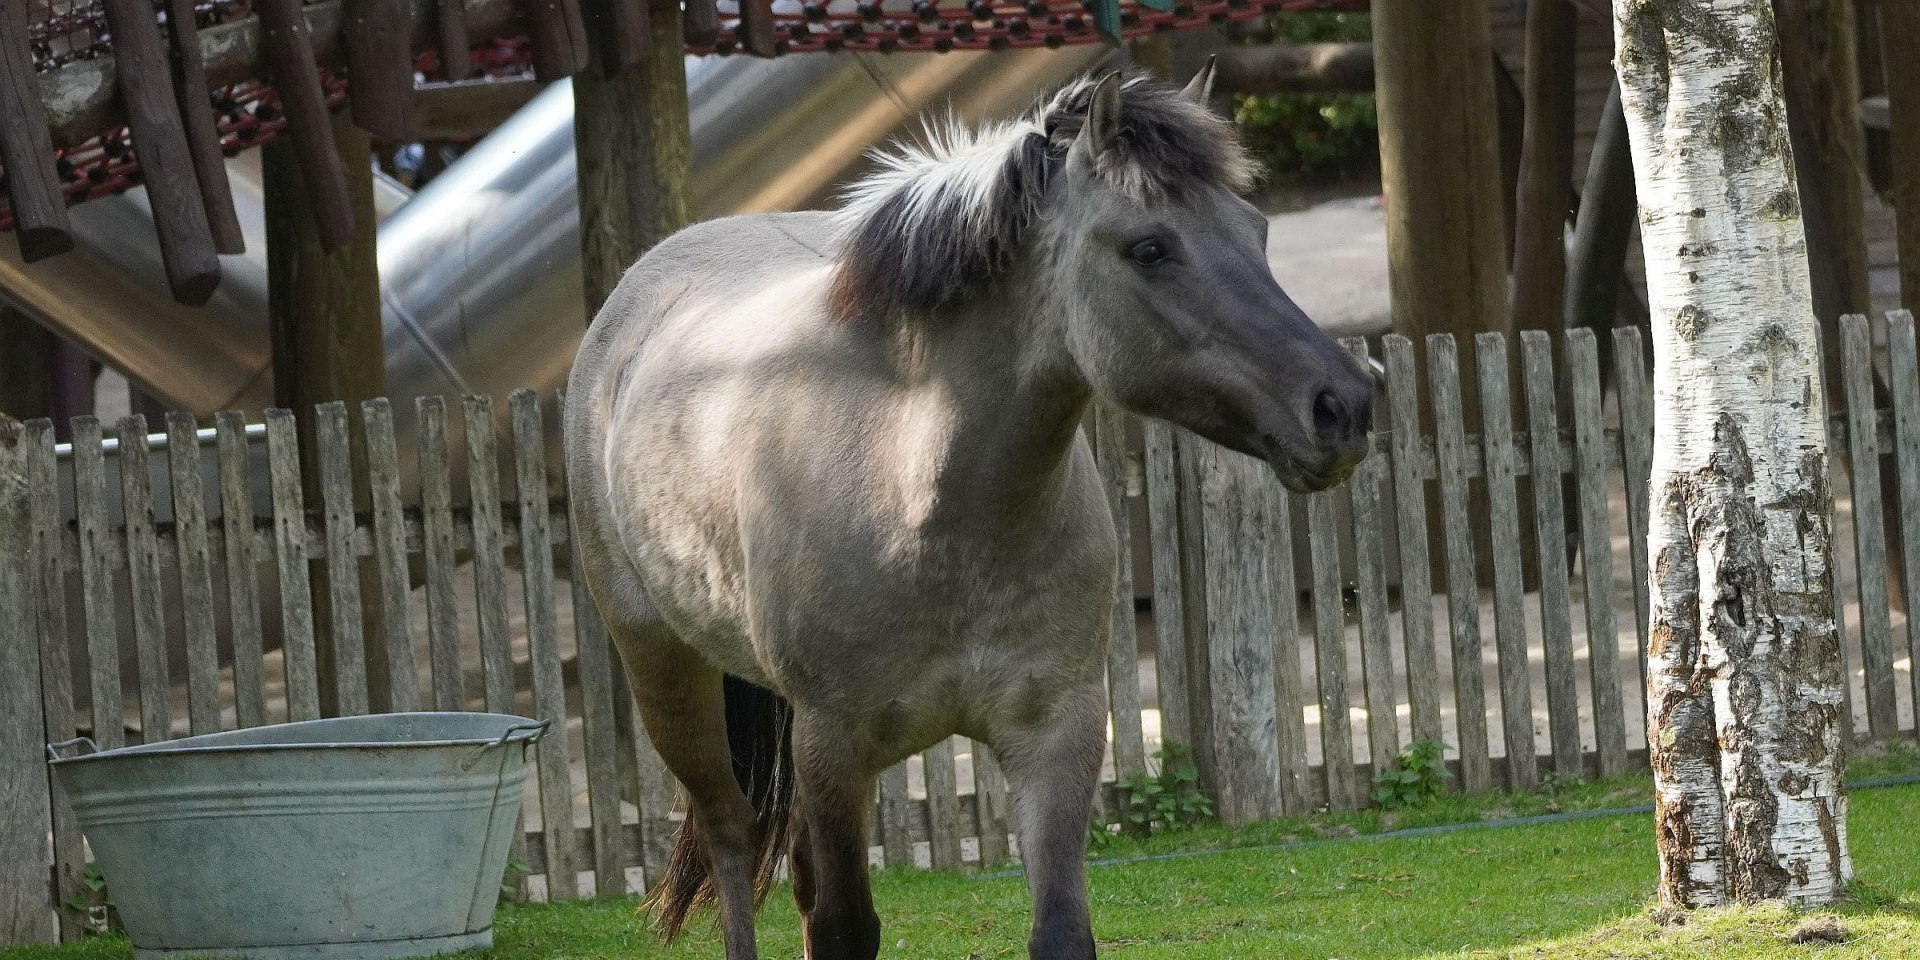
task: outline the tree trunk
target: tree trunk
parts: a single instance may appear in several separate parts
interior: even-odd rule
[[[1657,373],[1649,546],[1653,583],[1648,672],[1649,718],[1661,900],[1689,907],[1780,898],[1803,905],[1835,901],[1851,872],[1845,837],[1843,673],[1832,588],[1831,513],[1818,341],[1771,8],[1766,0],[1617,0],[1617,65],[1638,183]]]

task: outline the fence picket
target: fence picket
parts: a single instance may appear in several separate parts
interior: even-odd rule
[[[1359,623],[1363,695],[1367,713],[1366,728],[1370,762],[1375,773],[1391,769],[1400,748],[1386,578],[1386,538],[1384,534],[1381,486],[1385,475],[1384,457],[1371,452],[1355,471],[1347,483],[1351,512],[1355,570],[1354,586]],[[1356,338],[1343,342],[1364,367],[1369,362],[1366,341]]]
[[[190,729],[195,736],[221,730],[218,651],[213,614],[211,568],[196,419],[190,414],[176,412],[167,414],[169,480],[174,521],[173,526],[188,672],[188,706]]]
[[[1420,398],[1413,342],[1395,333],[1383,339],[1390,418],[1390,460],[1401,579],[1402,623],[1412,740],[1434,742],[1444,740],[1439,671],[1433,636],[1431,565],[1429,550],[1426,481],[1421,445]]]
[[[589,812],[596,895],[613,896],[625,894],[627,886],[622,856],[622,823],[618,757],[619,733],[616,719],[615,674],[618,669],[603,622],[589,592],[581,563],[578,531],[569,516],[567,566],[574,629]],[[557,465],[561,490],[568,490],[568,459],[562,456]],[[563,420],[567,399],[563,391],[558,400]]]
[[[1904,309],[1888,313],[1888,340],[1890,392],[1893,405],[1901,531],[1903,587],[1907,617],[1907,652],[1910,664],[1920,664],[1920,365],[1916,364],[1915,325],[1913,315]],[[1913,701],[1920,717],[1920,670],[1909,670]]]
[[[231,644],[233,651],[232,669],[236,723],[243,728],[265,723],[264,644],[260,615],[255,544],[255,513],[251,490],[248,445],[244,415],[234,410],[217,413],[215,423],[219,471],[221,514]]]
[[[885,866],[890,867],[915,865],[914,848],[909,820],[911,806],[909,796],[910,772],[908,764],[904,761],[888,768],[880,775],[880,832]]]
[[[1162,741],[1191,745],[1194,739],[1188,697],[1188,647],[1182,591],[1182,555],[1179,521],[1179,465],[1174,428],[1163,421],[1149,419],[1143,423],[1143,449],[1152,585],[1152,625],[1155,649],[1155,673]]]
[[[1196,767],[1203,782],[1212,790],[1221,780],[1214,750],[1208,598],[1208,558],[1206,552],[1206,515],[1203,489],[1209,443],[1191,432],[1173,431],[1176,482],[1171,489],[1177,508],[1172,515],[1178,542],[1181,631],[1184,642],[1184,698]]]
[[[122,419],[116,430],[129,576],[129,600],[139,693],[142,743],[152,743],[171,738],[170,680],[163,615],[159,547],[155,530],[151,467],[144,416],[134,415]]]
[[[1635,611],[1636,661],[1639,681],[1636,686],[1640,717],[1647,716],[1647,652],[1650,624],[1650,559],[1648,551],[1649,495],[1652,440],[1652,398],[1640,331],[1630,326],[1614,330],[1614,370],[1620,421],[1619,435],[1629,533],[1629,558]]]
[[[952,738],[945,738],[922,754],[924,781],[926,792],[931,865],[936,869],[960,867],[962,859],[955,756]]]
[[[352,547],[356,523],[348,419],[344,402],[332,401],[316,406],[314,435],[323,507],[327,580],[329,589],[332,658],[337,712],[340,716],[362,715],[369,711],[367,664],[358,560]]]
[[[0,561],[0,609],[10,613],[0,617],[0,809],[7,813],[0,817],[0,944],[52,943],[59,933],[48,900],[46,841],[53,824],[44,751],[49,738],[44,723],[41,689],[41,666],[34,618],[19,614],[32,604],[32,571],[23,563]],[[27,429],[17,422],[0,417],[0,556],[10,560],[29,556],[32,548],[28,501],[32,486]]]
[[[490,397],[469,394],[463,401],[472,530],[472,560],[476,585],[477,617],[486,708],[490,711],[511,713],[516,709],[512,653],[508,631],[506,580],[504,562],[504,536],[501,522],[496,433]]]
[[[1311,602],[1315,631],[1316,671],[1326,802],[1332,810],[1348,809],[1357,806],[1361,795],[1356,788],[1352,750],[1344,610],[1339,579],[1341,569],[1334,515],[1333,492],[1310,493],[1306,498],[1311,560],[1313,567]]]
[[[75,735],[71,681],[69,625],[61,543],[62,530],[53,426],[50,420],[38,419],[28,422],[25,443],[30,553],[40,656],[40,697],[46,741],[67,740]],[[86,861],[81,832],[61,785],[41,766],[41,775],[48,784],[54,868],[52,884],[63,942],[78,940],[84,933],[85,912],[72,905],[86,893],[82,881]]]
[[[1577,327],[1568,331],[1566,364],[1572,387],[1570,416],[1575,432],[1573,469],[1577,479],[1588,650],[1596,748],[1600,777],[1614,777],[1627,772],[1627,747],[1620,687],[1618,630],[1614,611],[1611,518],[1607,501],[1607,468],[1601,386],[1596,340],[1591,330]]]
[[[1298,583],[1294,563],[1291,496],[1269,472],[1257,470],[1261,483],[1262,502],[1270,515],[1265,527],[1270,545],[1260,558],[1269,566],[1267,585],[1272,622],[1273,682],[1275,705],[1275,744],[1279,754],[1279,800],[1283,814],[1296,815],[1312,812],[1318,802],[1311,784],[1308,758],[1310,746],[1306,730]]]
[[[1004,775],[987,744],[980,741],[971,741],[971,752],[976,804],[980,863],[982,867],[1004,862],[1010,855],[1008,794]]]
[[[308,555],[308,533],[299,457],[297,423],[291,411],[277,408],[265,411],[275,542],[275,557],[283,633],[283,649],[288,719],[294,721],[318,719],[320,712],[319,684]]]
[[[83,598],[82,614],[88,654],[92,737],[104,750],[125,746],[125,721],[115,605],[115,584],[109,557],[116,544],[109,520],[102,432],[98,419],[89,415],[71,420],[75,511],[78,530],[79,568]]]
[[[1468,503],[1467,454],[1456,342],[1450,334],[1431,334],[1427,339],[1428,378],[1435,426],[1437,473],[1442,505],[1450,642],[1461,789],[1468,792],[1486,791],[1491,785],[1489,745],[1482,663],[1483,658],[1475,548]]]
[[[1126,414],[1103,400],[1094,405],[1095,449],[1116,534],[1118,569],[1115,584],[1109,636],[1107,670],[1113,758],[1117,777],[1123,780],[1145,771],[1144,739],[1142,729],[1138,642],[1135,622],[1131,538],[1131,504],[1127,494],[1128,454]]]
[[[428,637],[435,706],[441,711],[459,711],[468,708],[460,648],[460,619],[454,583],[455,537],[451,503],[445,400],[438,396],[416,398],[418,473],[420,479]]]
[[[556,620],[542,408],[537,395],[531,389],[515,390],[509,400],[518,500],[520,541],[529,662],[536,718],[552,720],[552,725],[536,745],[542,819],[545,831],[548,899],[552,900],[576,899],[579,895],[574,844],[570,738],[567,726],[565,679]]]
[[[1572,641],[1563,476],[1556,400],[1558,389],[1554,376],[1551,338],[1543,331],[1531,330],[1520,333],[1532,476],[1534,539],[1538,551],[1539,591],[1546,670],[1546,693],[1554,771],[1563,776],[1579,778],[1583,770],[1582,743],[1577,674]]]
[[[1524,586],[1518,550],[1495,549],[1493,555],[1495,633],[1504,739],[1510,790],[1531,789],[1537,782],[1527,635],[1523,603]],[[1489,504],[1490,543],[1498,545],[1521,545],[1515,478],[1515,452],[1508,395],[1509,373],[1505,338],[1496,332],[1476,335],[1477,379],[1481,396],[1485,483]]]
[[[1852,482],[1854,536],[1866,700],[1870,736],[1876,740],[1890,737],[1899,732],[1886,572],[1886,547],[1880,485],[1880,447],[1877,434],[1870,335],[1866,316],[1855,314],[1841,317],[1840,328],[1850,470]]]
[[[1281,813],[1275,719],[1272,609],[1267,572],[1271,529],[1266,507],[1264,468],[1249,458],[1206,443],[1196,451],[1204,530],[1205,602],[1211,727],[1205,734],[1213,744],[1219,815],[1229,825],[1273,818]]]
[[[400,470],[390,401],[385,397],[363,401],[361,408],[369,490],[373,514],[373,544],[380,594],[382,631],[378,647],[384,654],[390,711],[403,712],[418,710],[420,701],[411,622],[411,575],[406,542],[406,525],[399,481]]]

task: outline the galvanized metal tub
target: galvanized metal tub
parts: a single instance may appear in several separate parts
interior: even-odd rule
[[[525,748],[543,734],[548,722],[495,713],[403,713],[274,725],[99,752],[86,739],[49,747],[56,779],[69,797],[140,960],[190,956],[221,956],[276,960],[388,960],[486,947],[525,782]]]

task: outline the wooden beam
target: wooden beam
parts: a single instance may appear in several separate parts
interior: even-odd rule
[[[24,0],[0,0],[0,162],[7,174],[7,191],[15,219],[14,235],[24,262],[31,262],[72,249],[73,243],[42,102],[35,94],[35,69],[27,35],[27,15]]]
[[[686,186],[690,177],[691,138],[682,44],[683,26],[679,5],[668,0],[649,3],[649,34],[654,48],[641,65],[608,71],[604,48],[594,49],[595,63],[574,80],[575,122],[586,315],[579,320],[588,323],[627,268],[648,249],[690,222]],[[590,0],[587,15],[596,23],[606,22],[606,0]]]
[[[1512,324],[1513,329],[1546,329],[1557,339],[1564,326],[1565,234],[1569,211],[1575,135],[1576,11],[1569,3],[1534,2],[1527,9],[1525,49],[1523,145],[1520,156],[1514,230]]]
[[[356,127],[384,140],[401,144],[412,140],[412,92],[414,85],[414,62],[412,45],[413,5],[409,0],[344,0],[346,56],[351,84],[349,91],[350,112]]]
[[[71,147],[126,122],[126,110],[116,91],[116,65],[110,56],[75,61],[37,75],[54,147]],[[266,64],[264,27],[256,14],[198,32],[208,85],[218,87],[262,76]],[[340,38],[343,19],[342,0],[323,0],[301,8],[311,36],[312,52],[318,65],[332,67],[344,64],[344,46]],[[473,43],[525,31],[512,0],[465,0],[464,19]],[[425,50],[436,44],[437,10],[432,0],[411,0],[413,15],[410,50]]]
[[[1599,332],[1620,324],[1622,296],[1631,296],[1625,273],[1626,258],[1638,212],[1634,173],[1617,80],[1610,88],[1593,143],[1568,260],[1564,310],[1568,329],[1583,327]],[[1612,375],[1612,336],[1597,337],[1603,375]]]
[[[492,131],[526,104],[544,88],[545,84],[532,79],[474,81],[455,84],[429,84],[418,87],[414,93],[413,119],[415,136],[424,141],[475,138]]]
[[[1294,92],[1371,92],[1374,88],[1375,76],[1373,44],[1365,42],[1280,44],[1225,48],[1216,60],[1216,87],[1238,93],[1263,94]]]
[[[268,72],[278,90],[306,199],[305,213],[313,219],[323,252],[332,252],[349,242],[356,230],[356,218],[340,153],[335,135],[312,53],[310,29],[300,13],[299,0],[259,0],[257,8],[267,25],[266,34]]]
[[[1841,314],[1870,313],[1869,267],[1861,179],[1865,164],[1854,7],[1851,0],[1773,0],[1780,27],[1780,51],[1796,171],[1807,238],[1815,312],[1824,329],[1834,332]],[[1829,363],[1828,376],[1837,377],[1839,368]]]
[[[173,86],[208,223],[218,254],[241,254],[246,247],[234,204],[209,91],[192,0],[167,0],[167,30],[173,70]]]

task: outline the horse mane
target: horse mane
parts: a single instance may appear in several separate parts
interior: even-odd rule
[[[969,129],[951,117],[928,126],[922,144],[901,143],[871,155],[880,169],[851,185],[836,219],[845,237],[837,255],[829,298],[835,314],[847,321],[889,322],[926,313],[978,288],[1007,264],[1023,237],[1088,114],[1098,77],[1087,76],[1073,81],[1018,120]],[[1232,125],[1171,88],[1135,76],[1122,83],[1119,131],[1112,146],[1100,155],[1097,173],[1114,189],[1141,202],[1154,202],[1212,184],[1243,193],[1257,177],[1257,168],[1242,147]]]

